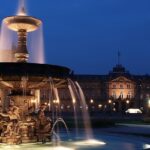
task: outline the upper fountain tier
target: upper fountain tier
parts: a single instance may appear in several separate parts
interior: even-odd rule
[[[17,51],[15,53],[15,57],[17,62],[27,62],[28,60],[29,55],[26,44],[27,38],[27,32],[31,32],[37,30],[40,26],[42,24],[41,20],[38,19],[30,16],[23,15],[19,15],[17,16],[13,16],[7,17],[4,19],[4,23],[6,24],[8,28],[12,30],[17,32],[18,38],[18,42]]]
[[[4,23],[8,26],[8,28],[14,31],[24,30],[27,32],[31,32],[37,30],[37,28],[39,28],[42,23],[41,20],[38,19],[30,16],[23,16],[19,15],[21,16],[11,16],[4,19]]]

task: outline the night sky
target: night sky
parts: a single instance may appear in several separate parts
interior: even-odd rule
[[[119,48],[121,55],[121,62],[123,66],[133,74],[150,74],[150,0],[27,0],[27,4],[28,14],[41,19],[44,25],[44,30],[45,52],[46,63],[59,65],[66,66],[72,69],[77,74],[107,74],[117,62],[117,53]],[[0,20],[7,16],[14,15],[16,11],[18,0],[1,0],[0,9]]]

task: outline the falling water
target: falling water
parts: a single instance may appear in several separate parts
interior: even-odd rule
[[[78,137],[78,121],[77,116],[76,103],[77,102],[75,94],[72,86],[72,83],[69,78],[68,81],[69,85],[68,86],[72,100],[74,112],[75,128],[76,132],[76,137]]]
[[[76,86],[77,85],[79,91],[81,103],[82,107],[83,106],[82,110],[83,116],[83,120],[85,128],[86,138],[89,139],[93,139],[93,135],[91,126],[90,119],[87,108],[85,107],[87,107],[85,97],[83,92],[78,82],[75,82]]]
[[[29,52],[30,56],[29,61],[33,63],[41,63],[41,64],[45,63],[44,52],[44,47],[43,32],[43,27],[41,24],[41,27],[37,30],[33,32],[29,33],[29,41],[31,41],[27,44],[29,44]]]
[[[8,29],[4,22],[5,21],[2,21],[0,35],[0,62],[10,62],[14,61],[13,58],[13,53],[12,49],[14,49],[13,45],[15,42],[16,38],[14,32]]]

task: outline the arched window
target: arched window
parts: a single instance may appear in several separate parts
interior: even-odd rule
[[[128,98],[130,99],[131,97],[131,92],[128,92],[127,97]]]
[[[123,99],[123,92],[120,92],[120,98]]]

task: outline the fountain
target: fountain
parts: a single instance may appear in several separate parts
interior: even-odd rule
[[[52,127],[52,122],[51,118],[45,115],[45,110],[47,106],[44,104],[40,104],[40,89],[44,88],[45,89],[49,89],[49,85],[52,79],[55,87],[54,89],[55,93],[56,93],[58,87],[64,84],[64,80],[68,77],[70,73],[70,69],[65,67],[44,64],[28,63],[29,54],[27,48],[27,33],[32,32],[38,29],[42,23],[39,19],[30,16],[26,16],[24,7],[22,7],[22,13],[16,16],[6,17],[3,21],[6,26],[11,30],[17,32],[18,38],[18,43],[17,48],[14,53],[14,58],[15,62],[0,62],[0,71],[1,75],[0,80],[1,91],[0,96],[1,97],[0,102],[0,135],[1,133],[0,141],[1,143],[14,144],[29,143],[33,142],[42,141],[42,143],[45,143],[47,139],[51,140],[51,134],[54,133],[54,127]],[[57,119],[55,124],[60,121],[64,123],[63,119]],[[39,112],[35,115],[34,113],[37,108]],[[56,96],[58,100],[58,93]]]
[[[96,139],[94,139],[90,122],[90,118],[88,113],[88,109],[83,91],[78,82],[75,82],[70,79],[71,74],[71,70],[66,67],[47,64],[31,63],[28,62],[30,54],[27,48],[27,36],[29,32],[33,32],[42,26],[42,21],[36,18],[27,15],[23,6],[20,7],[17,16],[6,17],[3,21],[3,25],[15,33],[17,32],[18,39],[18,43],[14,51],[11,51],[11,61],[0,62],[0,149],[15,150],[24,150],[28,149],[33,150],[37,149],[42,150],[63,150],[88,149],[92,150],[97,149],[109,149],[116,150],[116,148],[122,148],[122,150],[130,149],[134,150],[133,146],[138,145],[139,150],[142,144],[143,148],[145,149],[149,148],[149,139],[140,142],[139,139],[133,139],[133,142],[127,135],[127,139],[118,135],[117,136],[105,134],[107,135],[100,134],[99,128],[96,131]],[[70,132],[65,119],[61,116],[62,100],[59,95],[60,89],[67,89],[70,96],[70,102],[67,107],[69,108],[72,103],[73,112],[72,116],[74,119],[74,128],[72,132]],[[61,130],[58,126],[63,123],[63,134],[64,138],[62,142],[61,138]],[[83,121],[84,128],[80,129],[78,128],[81,120]],[[110,144],[107,144],[99,139],[102,138]],[[2,40],[1,44],[6,44],[2,41],[8,41],[4,39]],[[80,106],[82,106],[80,110]]]
[[[87,111],[86,106],[84,95],[80,86],[77,82],[74,82],[69,78],[71,74],[71,70],[66,67],[46,64],[30,63],[28,61],[30,55],[27,49],[27,36],[29,32],[33,32],[37,30],[42,25],[42,21],[38,19],[31,16],[27,16],[24,7],[22,7],[19,12],[18,15],[14,16],[6,17],[3,21],[4,25],[10,30],[17,33],[18,40],[17,45],[15,51],[11,52],[13,58],[13,62],[0,62],[0,143],[8,146],[8,144],[17,145],[27,143],[35,143],[42,142],[40,143],[52,142],[57,143],[57,149],[71,149],[62,147],[64,146],[59,145],[60,141],[59,130],[58,124],[60,123],[64,125],[66,134],[70,138],[69,130],[65,121],[61,116],[60,108],[60,104],[61,100],[59,96],[59,88],[67,88],[70,94],[70,98],[73,105],[75,119],[76,135],[78,135],[78,118],[76,105],[77,101],[83,106],[83,119],[85,127],[86,141],[78,142],[73,145],[83,145],[87,143],[98,144],[104,144],[104,143],[92,140],[92,132]],[[41,99],[45,98],[48,99],[48,104]],[[8,148],[9,147],[3,147],[3,149]],[[57,103],[57,106],[52,105]],[[52,139],[55,137],[56,140]]]

